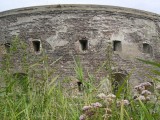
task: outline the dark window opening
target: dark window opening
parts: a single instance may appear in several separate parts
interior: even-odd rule
[[[145,43],[143,43],[143,53],[149,53],[150,55],[151,51],[151,46],[149,44]]]
[[[122,85],[124,85],[123,90],[121,91],[126,92],[124,90],[126,89],[124,89],[126,84],[124,83],[126,78],[126,75],[122,73],[115,73],[112,75],[113,83],[112,81],[113,93],[116,94],[118,92]]]
[[[13,76],[16,80],[17,79],[21,80],[26,79],[28,75],[25,73],[14,73]]]
[[[81,47],[81,48],[83,51],[88,50],[88,40],[79,40]]]
[[[28,75],[25,73],[15,73],[13,74],[13,78],[15,85],[14,83],[16,92],[19,92],[22,93],[20,92],[24,93],[28,92],[29,88],[29,84]]]
[[[122,46],[121,41],[113,41],[113,50],[116,51],[122,51]]]
[[[34,51],[36,52],[40,52],[40,41],[32,41]]]
[[[77,82],[78,88],[79,91],[83,91],[83,86],[82,82]]]
[[[10,52],[11,43],[10,45],[10,43],[6,43],[4,44],[6,51],[6,52]]]

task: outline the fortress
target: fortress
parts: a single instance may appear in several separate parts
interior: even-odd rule
[[[120,82],[126,75],[132,73],[129,82],[134,85],[139,82],[148,81],[144,74],[148,73],[146,66],[135,58],[139,58],[149,60],[160,61],[160,15],[144,11],[133,9],[119,7],[96,5],[53,5],[48,6],[43,6],[23,8],[6,11],[0,13],[0,39],[1,49],[7,49],[11,45],[10,43],[14,36],[18,36],[27,43],[30,47],[30,54],[34,57],[40,57],[43,51],[48,55],[51,61],[55,61],[59,59],[52,67],[56,69],[56,74],[58,74],[62,77],[69,76],[75,76],[73,55],[75,57],[79,57],[83,68],[86,74],[86,80],[87,78],[87,72],[88,72],[96,76],[96,80],[98,81],[107,76],[107,68],[103,68],[103,64],[109,59],[113,62],[113,67],[111,67],[113,73],[116,81]],[[111,56],[107,51],[109,45],[111,48]],[[1,56],[4,54],[1,50]]]

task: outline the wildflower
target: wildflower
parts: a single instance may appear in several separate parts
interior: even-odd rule
[[[134,87],[138,92],[139,93],[141,93],[144,89],[145,91],[145,87],[140,84],[141,85],[138,85]]]
[[[115,99],[117,97],[113,94],[109,94],[108,96],[107,94],[107,98]]]
[[[103,107],[102,106],[102,104],[98,102],[90,104],[95,108]]]
[[[146,101],[146,98],[144,96],[140,95],[139,97],[134,100],[137,100]]]
[[[139,85],[138,85],[133,88],[137,90],[140,86],[141,85]]]
[[[105,109],[105,110],[107,114],[111,114],[112,112],[112,110],[108,108]]]
[[[86,115],[84,114],[82,114],[79,118],[79,120],[85,120],[86,119]]]
[[[111,116],[111,114],[104,114],[102,117],[105,119],[103,120],[108,120]]]
[[[86,110],[85,114],[88,118],[89,117],[93,116],[96,112],[97,111],[91,110],[87,111]]]
[[[139,98],[137,97],[139,96],[135,94],[133,97],[133,99]]]
[[[101,117],[104,117],[105,120],[107,119],[108,120],[112,115],[112,110],[108,108],[105,108],[106,113]]]
[[[146,101],[150,101],[151,99],[148,95],[146,98]]]
[[[129,105],[129,101],[127,100],[123,100],[120,102],[124,104],[124,106],[125,106]]]
[[[92,106],[85,106],[81,109],[84,111],[86,111],[92,108]]]
[[[125,106],[129,105],[129,101],[127,100],[120,100],[122,101],[117,101],[117,106],[121,106],[122,102],[124,106]]]
[[[107,96],[103,93],[101,93],[96,96],[101,99],[105,99]]]
[[[151,86],[153,85],[149,82],[143,82],[145,83],[141,83],[140,85],[145,87],[145,89],[146,89]]]
[[[106,103],[111,105],[113,103],[113,99],[109,98],[106,98],[105,101]]]
[[[151,92],[147,90],[143,90],[141,94],[142,95],[146,97],[149,95],[151,95]]]

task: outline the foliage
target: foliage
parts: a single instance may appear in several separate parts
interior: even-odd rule
[[[0,71],[1,84],[0,91],[0,118],[4,120],[68,120],[76,120],[80,119],[91,120],[158,120],[160,117],[159,110],[160,112],[159,101],[159,90],[158,85],[156,90],[150,95],[154,96],[154,100],[147,101],[147,96],[145,96],[145,99],[141,99],[142,90],[139,94],[141,94],[135,99],[132,93],[128,89],[126,93],[121,92],[123,88],[129,89],[129,87],[126,87],[129,77],[127,77],[123,85],[119,89],[116,96],[110,93],[106,94],[102,93],[99,93],[99,85],[95,86],[94,83],[95,79],[93,74],[88,73],[88,80],[84,76],[84,72],[80,62],[80,60],[75,60],[75,70],[78,80],[83,83],[84,89],[80,94],[69,96],[67,94],[60,82],[59,81],[59,75],[53,76],[54,71],[48,63],[48,57],[42,53],[41,58],[34,58],[36,62],[30,60],[30,56],[28,55],[27,44],[24,43],[17,38],[16,38],[13,43],[8,54],[4,58],[3,65]],[[148,64],[155,66],[155,69],[150,70],[159,77],[160,69],[159,63],[141,60],[142,61]],[[16,64],[14,64],[17,59],[19,60],[18,64],[25,73],[15,74],[12,70]],[[159,82],[159,78],[149,76],[157,83]],[[111,73],[111,64],[110,62],[107,68]],[[141,83],[136,89],[143,88]],[[21,52],[18,51],[21,50]]]

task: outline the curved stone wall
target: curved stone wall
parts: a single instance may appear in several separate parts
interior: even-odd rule
[[[18,35],[21,39],[26,41],[30,46],[33,56],[41,56],[41,50],[44,50],[49,56],[52,61],[62,58],[52,67],[56,68],[58,75],[59,73],[62,77],[69,76],[75,76],[73,56],[75,57],[79,57],[84,68],[84,71],[88,71],[96,76],[97,80],[99,80],[107,75],[107,69],[101,66],[109,59],[111,59],[113,65],[112,70],[116,73],[132,73],[130,80],[131,84],[136,84],[138,82],[148,80],[144,77],[144,73],[147,73],[144,65],[140,62],[134,58],[139,58],[160,61],[160,15],[144,11],[126,8],[109,6],[91,5],[55,5],[53,6],[44,6],[24,8],[7,11],[0,13],[0,40],[1,44],[9,43],[13,37]],[[113,50],[110,52],[106,51],[109,49]]]

